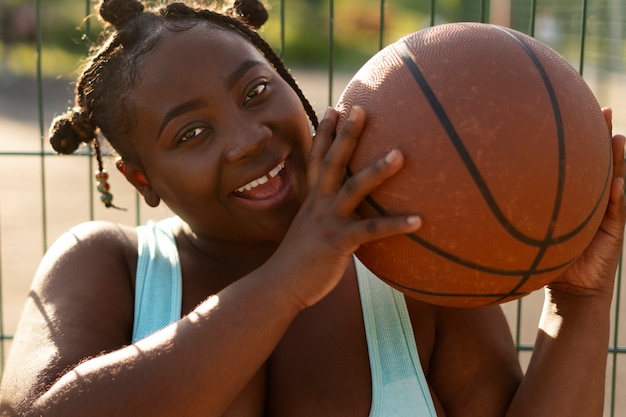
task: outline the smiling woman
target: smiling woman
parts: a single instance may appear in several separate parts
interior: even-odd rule
[[[361,220],[354,211],[372,190],[402,169],[403,155],[396,149],[384,152],[348,180],[345,172],[367,120],[357,102],[338,129],[339,113],[329,108],[320,122],[283,63],[253,29],[267,17],[260,2],[234,1],[235,8],[217,12],[176,3],[149,10],[136,0],[105,0],[99,11],[110,25],[108,37],[92,56],[77,83],[75,106],[53,123],[51,141],[57,151],[71,154],[82,141],[98,145],[104,136],[120,156],[117,167],[152,207],[164,201],[177,216],[137,227],[92,221],[72,228],[51,247],[39,266],[0,386],[0,415],[19,416],[285,416],[400,417],[412,415],[512,416],[601,416],[610,305],[624,226],[624,136],[613,136],[614,174],[609,205],[600,230],[581,258],[547,290],[546,307],[528,373],[524,376],[501,308],[450,309],[407,298],[383,283],[352,256],[358,247],[374,240],[415,231],[422,225],[418,212]],[[105,171],[98,173],[106,203],[112,204]]]
[[[196,232],[227,239],[238,224],[248,226],[238,234],[264,239],[267,230],[284,230],[288,225],[285,215],[285,207],[292,207],[295,213],[306,192],[306,177],[303,170],[288,168],[305,166],[311,143],[311,132],[304,108],[297,94],[252,44],[213,25],[202,22],[177,36],[165,38],[143,60],[139,68],[150,68],[128,97],[134,112],[142,115],[134,123],[133,145],[137,154],[141,155],[141,165],[122,157],[122,162],[126,175],[154,205],[160,199],[179,215],[194,224]],[[243,219],[231,215],[244,209],[248,211]],[[259,180],[267,179],[271,171],[273,180],[260,187]],[[166,60],[171,63],[166,66],[157,64]],[[141,181],[136,183],[139,173]],[[201,222],[195,219],[207,218]]]

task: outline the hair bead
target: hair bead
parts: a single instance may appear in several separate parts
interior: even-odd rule
[[[101,200],[107,208],[114,207],[112,203],[113,195],[109,192],[110,188],[108,181],[108,173],[103,169],[96,171],[95,176],[96,180],[98,183],[97,189],[101,195]]]
[[[95,173],[95,177],[97,184],[97,190],[101,195],[100,199],[103,204],[108,208],[113,208],[122,210],[126,210],[125,209],[118,207],[113,204],[113,196],[110,190],[110,185],[108,181],[109,177],[108,172],[104,169],[102,160],[102,156],[98,139],[93,139],[93,144],[95,151],[97,161],[98,165],[98,169]]]

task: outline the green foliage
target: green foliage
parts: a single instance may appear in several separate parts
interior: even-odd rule
[[[288,65],[309,66],[317,66],[326,65],[331,57],[334,65],[345,68],[359,66],[383,46],[407,34],[427,26],[427,12],[416,6],[415,2],[405,1],[410,7],[386,1],[382,10],[380,0],[342,1],[314,1],[282,2],[275,0],[272,4],[271,18],[262,34],[275,50],[280,52]],[[281,34],[281,17],[284,17],[285,23]],[[383,28],[381,38],[381,23]]]
[[[352,70],[358,67],[381,48],[405,35],[433,24],[458,21],[489,21],[490,0],[266,0],[270,6],[270,19],[260,33],[284,59],[288,66],[326,67],[331,63],[335,68]],[[42,56],[55,56],[55,63],[44,62],[44,71],[54,67],[55,76],[71,74],[98,36],[101,26],[96,16],[86,18],[88,14],[96,13],[90,0],[0,0],[0,18],[5,8],[27,7],[33,12],[39,7],[41,24]],[[560,52],[569,54],[575,60],[580,46],[581,16],[580,0],[511,0],[511,27],[532,34],[536,16],[547,16],[557,21],[560,33],[553,46]],[[607,14],[606,0],[591,0],[589,4],[588,30],[592,53],[596,44],[600,56],[606,48]],[[17,44],[34,46],[36,40],[34,36],[28,39],[0,39],[0,50],[4,61],[22,60],[28,54],[13,52]],[[29,68],[28,64],[12,62],[9,67]],[[161,3],[165,0],[148,0],[148,4]],[[67,68],[60,68],[69,63],[73,64]],[[226,0],[212,0],[222,3]]]

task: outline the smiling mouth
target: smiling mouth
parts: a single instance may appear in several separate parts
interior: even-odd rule
[[[267,198],[276,194],[282,184],[282,179],[279,174],[285,169],[285,161],[284,160],[266,174],[258,178],[253,180],[234,191],[238,196],[250,199],[262,199]]]

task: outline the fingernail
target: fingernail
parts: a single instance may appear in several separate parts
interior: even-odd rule
[[[400,154],[399,150],[393,149],[385,156],[385,162],[389,164],[393,163],[395,161],[399,158]]]
[[[356,108],[357,110],[358,106],[353,106],[350,111],[348,118],[351,121],[356,119],[357,118],[356,114],[357,114]]]
[[[406,221],[409,224],[417,226],[421,226],[421,219],[420,217],[416,215],[411,215],[413,216],[408,216]]]
[[[326,119],[330,117],[334,109],[331,107],[327,107],[323,116],[324,119]]]

